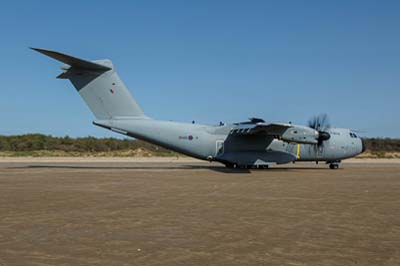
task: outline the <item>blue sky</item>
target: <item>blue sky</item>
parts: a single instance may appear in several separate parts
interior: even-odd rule
[[[58,62],[29,50],[30,46],[56,50],[87,59],[109,58],[114,62],[120,75],[147,115],[159,119],[214,124],[220,121],[231,122],[242,121],[254,116],[270,121],[305,123],[313,114],[328,113],[333,126],[367,130],[366,136],[400,137],[399,103],[400,91],[400,1],[219,1],[1,1],[0,8],[1,63],[0,134],[19,134],[35,132],[60,136],[118,136],[91,124],[94,117],[68,81],[54,79],[60,72]]]

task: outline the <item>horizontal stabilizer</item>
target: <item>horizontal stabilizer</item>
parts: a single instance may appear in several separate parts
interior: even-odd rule
[[[76,68],[82,69],[93,70],[97,70],[106,71],[111,70],[111,68],[106,66],[102,65],[92,62],[84,60],[71,56],[54,51],[36,48],[31,48],[31,49],[48,56],[64,63]]]

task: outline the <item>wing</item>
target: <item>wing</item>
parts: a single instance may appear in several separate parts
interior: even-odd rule
[[[261,135],[281,136],[285,133],[287,129],[292,127],[292,125],[290,124],[276,123],[257,123],[255,124],[239,124],[231,130],[230,134],[235,135],[251,135],[256,134]]]
[[[262,135],[271,136],[287,142],[291,142],[309,144],[318,144],[318,132],[311,128],[303,126],[289,124],[279,123],[267,123],[261,122],[259,123],[240,123],[235,125],[230,132],[230,135],[235,136],[241,136]]]

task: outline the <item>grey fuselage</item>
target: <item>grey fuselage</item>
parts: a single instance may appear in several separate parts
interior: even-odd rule
[[[212,126],[206,125],[153,120],[148,118],[132,119],[119,119],[96,121],[95,124],[125,135],[144,140],[149,142],[202,160],[217,161],[224,163],[236,163],[240,165],[262,165],[281,164],[296,161],[320,161],[335,162],[358,155],[363,151],[363,144],[361,139],[355,136],[349,129],[333,128],[329,129],[331,138],[323,143],[323,145],[290,143],[273,137],[261,134],[255,135],[235,137],[230,134],[231,130],[235,128],[235,124],[228,124]]]

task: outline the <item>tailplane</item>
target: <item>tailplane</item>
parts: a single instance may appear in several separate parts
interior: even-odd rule
[[[127,117],[146,118],[143,112],[129,91],[119,77],[111,61],[106,59],[102,60],[89,61],[80,59],[72,56],[53,51],[35,48],[30,48],[36,51],[46,55],[66,64],[60,68],[64,71],[56,78],[65,79],[69,79],[90,109],[97,119],[101,120],[108,119],[115,119]]]

